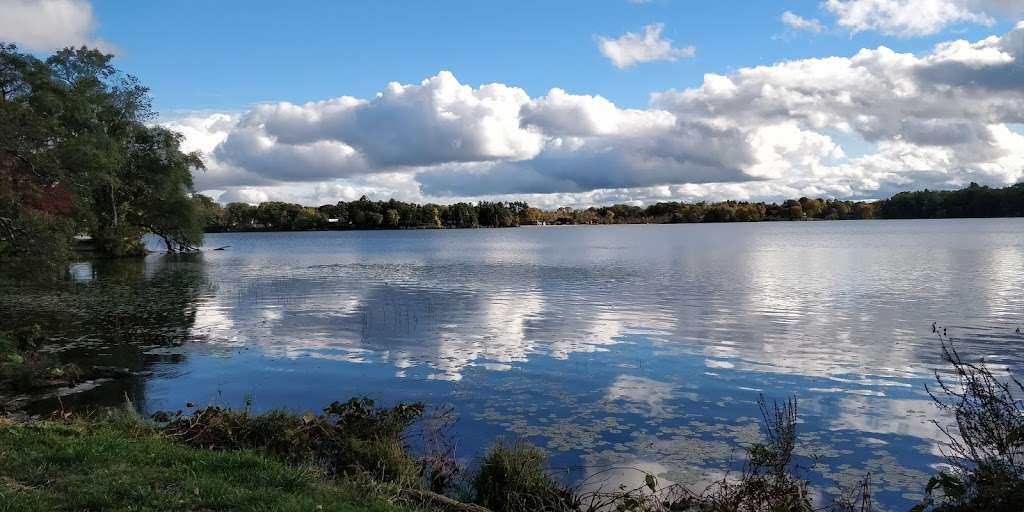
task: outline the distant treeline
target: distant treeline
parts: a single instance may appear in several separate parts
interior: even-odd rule
[[[372,201],[364,196],[360,200],[313,207],[281,202],[265,202],[255,206],[244,203],[231,203],[223,207],[207,200],[207,231],[367,229],[510,227],[526,225],[739,222],[775,221],[981,217],[1024,217],[1024,183],[1002,188],[992,188],[972,183],[968,188],[952,191],[920,191],[899,193],[890,198],[873,202],[802,198],[776,203],[729,201],[710,203],[659,202],[645,207],[622,204],[582,209],[563,208],[542,210],[521,202],[490,202],[443,204],[420,204],[397,201]]]
[[[265,202],[255,206],[244,203],[230,203],[222,208],[208,210],[207,231],[291,230],[341,229],[460,228],[487,227],[513,227],[521,224],[529,205],[519,202],[499,202],[457,203],[449,205],[408,203],[395,200],[383,201],[372,201],[364,196],[358,200],[314,207],[282,202]]]

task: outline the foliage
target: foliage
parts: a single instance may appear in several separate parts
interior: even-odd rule
[[[933,191],[929,190],[898,193],[889,199],[879,202],[880,213],[886,218],[952,218],[1015,217],[1024,216],[1024,183],[998,189],[971,183],[967,188],[950,191]]]
[[[402,432],[424,412],[421,404],[400,404],[392,408],[376,408],[372,400],[361,398],[342,403],[334,402],[320,415],[308,414],[301,416],[281,411],[253,415],[246,411],[233,411],[217,407],[209,407],[189,416],[174,418],[162,431],[191,446],[217,450],[260,449],[271,455],[293,464],[317,466],[329,475],[353,475],[366,474],[378,480],[414,486],[419,484],[419,469],[406,450]]]
[[[464,473],[464,468],[457,457],[456,451],[457,447],[456,439],[452,436],[450,430],[458,420],[453,407],[447,406],[435,410],[424,417],[420,424],[419,438],[423,453],[419,461],[421,475],[429,490],[442,495],[456,490]]]
[[[934,191],[906,192],[878,202],[801,198],[775,203],[735,201],[686,203],[680,202],[660,202],[643,207],[625,204],[577,209],[563,207],[547,211],[532,207],[524,202],[499,202],[457,203],[449,205],[408,203],[394,200],[373,202],[364,196],[358,200],[313,208],[282,202],[265,202],[255,206],[242,203],[230,203],[218,212],[215,206],[206,207],[205,228],[210,231],[339,229],[379,229],[509,227],[522,225],[555,224],[703,223],[818,220],[848,220],[882,218],[985,217],[1024,215],[1024,183],[996,190],[972,184],[969,188],[958,191]]]
[[[476,502],[496,512],[563,511],[576,510],[576,505],[571,494],[552,478],[547,467],[547,458],[544,452],[538,448],[519,442],[510,445],[499,439],[483,457],[472,483]]]
[[[355,479],[324,482],[314,470],[291,467],[253,450],[229,451],[201,450],[175,443],[135,419],[122,414],[100,419],[14,423],[0,417],[0,510],[39,511],[62,510],[270,510],[291,511],[388,512],[411,509],[399,499],[400,490],[391,486]]]
[[[797,403],[793,398],[781,405],[775,402],[770,409],[762,397],[759,402],[767,442],[753,444],[748,450],[747,465],[738,480],[722,479],[698,495],[684,496],[673,503],[675,510],[758,512],[763,511],[810,512],[814,510],[808,482],[800,477],[793,463],[793,452],[796,446]]]
[[[56,268],[67,257],[74,234],[90,234],[104,254],[119,256],[143,253],[140,237],[148,231],[164,237],[175,250],[196,245],[202,234],[202,223],[195,221],[197,209],[191,200],[192,170],[203,167],[198,155],[181,152],[181,136],[149,122],[154,118],[147,89],[134,77],[120,73],[111,63],[113,56],[84,47],[62,49],[43,61],[20,51],[13,45],[0,43],[0,256],[48,261]]]
[[[948,379],[936,372],[937,389],[929,389],[929,393],[940,409],[952,415],[956,425],[955,430],[937,421],[937,425],[947,437],[945,452],[950,471],[941,473],[932,478],[927,487],[928,497],[916,510],[932,509],[943,512],[979,511],[994,512],[1024,510],[1024,402],[1018,394],[1024,392],[1024,384],[1012,376],[1006,381],[1000,380],[984,362],[965,362],[947,339],[943,338],[943,358],[953,369],[952,379]]]
[[[525,203],[480,202],[476,204],[460,203],[449,205],[407,203],[393,199],[388,201],[372,201],[364,196],[357,201],[343,202],[313,208],[295,204],[272,201],[253,206],[243,203],[228,203],[217,218],[211,217],[205,226],[208,231],[238,231],[271,230],[283,231],[321,229],[434,229],[442,228],[511,227],[520,225],[520,205],[525,208]]]

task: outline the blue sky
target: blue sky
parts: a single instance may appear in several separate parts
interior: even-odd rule
[[[195,172],[196,188],[223,201],[285,200],[313,204],[370,197],[445,202],[486,198],[521,199],[546,207],[671,200],[775,200],[803,196],[872,199],[910,188],[955,188],[973,181],[998,186],[1024,181],[1024,24],[1024,2],[1013,0],[832,0],[700,2],[691,0],[485,1],[248,1],[0,0],[0,37],[41,55],[66,45],[89,44],[115,53],[116,65],[149,85],[161,122],[185,135],[185,149],[202,152],[207,169]]]
[[[406,2],[383,0],[290,2],[260,0],[139,2],[119,0],[95,0],[98,36],[117,45],[119,66],[141,77],[153,90],[156,107],[167,116],[200,109],[239,110],[259,101],[305,102],[343,95],[370,97],[390,81],[413,84],[442,70],[451,70],[462,82],[474,85],[499,82],[522,87],[534,97],[556,86],[571,92],[601,95],[624,107],[645,108],[651,92],[699,85],[705,72],[726,73],[742,67],[800,58],[852,54],[861,48],[885,45],[901,51],[922,52],[953,33],[972,40],[1008,30],[1013,24],[1006,20],[994,27],[961,24],[946,32],[920,38],[891,38],[874,32],[809,34],[790,30],[779,19],[786,9],[809,18],[827,18],[817,1],[767,2],[700,2],[681,0],[655,0],[640,5],[621,0],[483,2],[479,1]],[[696,57],[675,62],[655,62],[625,70],[615,69],[597,50],[596,38],[636,31],[651,23],[665,23],[664,36],[681,46],[695,45]]]

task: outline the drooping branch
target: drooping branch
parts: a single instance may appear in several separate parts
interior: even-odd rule
[[[182,237],[158,228],[150,224],[138,224],[138,226],[161,238],[164,243],[168,253],[189,252],[194,252],[199,251],[197,247]]]
[[[9,154],[11,156],[20,161],[27,166],[30,172],[34,175],[39,178],[45,178],[38,170],[35,165],[30,159],[23,155],[14,148],[4,147],[3,149],[5,153]]]

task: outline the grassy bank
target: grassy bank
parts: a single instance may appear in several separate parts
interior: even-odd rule
[[[136,420],[116,417],[93,421],[16,423],[0,419],[0,490],[0,511],[107,510],[229,510],[383,512],[417,509],[401,499],[397,487],[355,479],[324,480],[315,470],[288,465],[253,450],[214,451],[199,449],[177,443]]]

